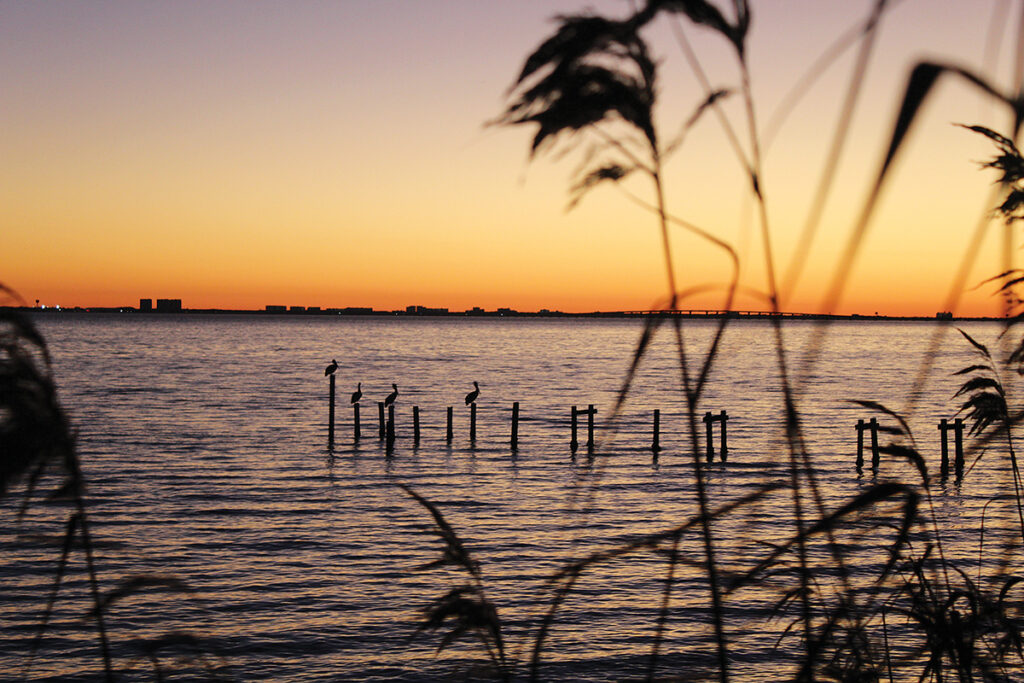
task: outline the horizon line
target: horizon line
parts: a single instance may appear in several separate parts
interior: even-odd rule
[[[180,300],[157,300],[162,304],[166,301],[170,306],[144,308],[127,306],[113,307],[78,306],[71,307],[51,306],[0,306],[0,310],[4,309],[35,313],[107,313],[168,315],[177,314],[245,314],[285,316],[313,315],[319,316],[460,317],[587,317],[610,318],[641,318],[655,316],[675,317],[691,319],[771,319],[775,318],[816,320],[872,320],[947,321],[960,320],[983,321],[1005,321],[1011,317],[985,316],[955,316],[950,312],[941,311],[931,315],[911,315],[811,313],[797,312],[749,311],[712,309],[664,309],[570,312],[546,309],[534,311],[521,311],[510,308],[485,309],[476,307],[462,311],[409,305],[404,309],[385,310],[368,307],[331,308],[269,305],[261,309],[185,308],[180,305]]]

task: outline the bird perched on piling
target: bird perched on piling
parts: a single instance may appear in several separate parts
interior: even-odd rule
[[[398,395],[398,389],[397,384],[392,384],[393,389],[392,393],[387,396],[384,401],[384,406],[387,407],[394,403]]]
[[[466,395],[465,400],[466,405],[469,405],[475,402],[480,392],[478,383],[475,380],[473,383],[475,389]]]
[[[326,376],[333,375],[338,368],[338,362],[333,358],[331,364],[327,366],[323,374]]]
[[[361,387],[361,381],[357,386],[357,390],[351,394],[351,404],[355,404],[359,402],[362,396]]]

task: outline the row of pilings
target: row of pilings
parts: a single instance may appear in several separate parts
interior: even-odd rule
[[[949,445],[949,432],[954,434],[954,452],[953,467],[957,483],[962,479],[965,459],[963,443],[964,423],[960,417],[952,420],[942,419],[939,424],[941,451],[940,477],[947,480],[950,470]],[[574,454],[579,450],[580,421],[586,418],[586,440],[583,445],[587,452],[593,454],[595,447],[595,422],[598,411],[592,403],[585,408],[572,405],[569,412],[570,434],[569,449]],[[718,453],[722,462],[726,462],[728,458],[727,424],[730,417],[724,409],[716,413],[706,412],[702,418],[705,428],[705,456],[708,463],[713,462],[715,456],[714,425],[719,424],[719,438]],[[871,469],[877,473],[882,450],[878,440],[879,424],[876,418],[858,420],[856,425],[857,443],[855,465],[858,474],[864,470],[865,432],[870,437]],[[384,443],[389,451],[394,447],[396,436],[394,403],[388,404],[382,401],[376,403],[378,440]],[[335,438],[335,376],[330,375],[328,431],[328,449],[333,451]],[[520,415],[520,403],[515,401],[512,406],[509,444],[512,451],[518,450]],[[650,450],[657,454],[661,449],[661,410],[653,409]],[[351,403],[353,414],[353,438],[356,443],[362,439],[360,402]],[[413,445],[418,448],[421,438],[420,406],[412,406]],[[470,443],[475,445],[477,434],[477,404],[473,402],[468,405],[470,411],[469,434]],[[451,444],[454,439],[454,407],[448,406],[446,410],[446,443]]]
[[[949,445],[949,431],[954,433],[954,456],[953,467],[957,482],[961,481],[964,473],[965,457],[963,442],[963,437],[965,426],[962,418],[956,418],[952,420],[942,418],[937,426],[940,433],[940,476],[943,481],[948,478],[950,470]],[[868,420],[859,419],[856,425],[857,445],[855,466],[858,472],[862,471],[864,464],[864,433],[868,432],[870,439],[870,445],[872,461],[871,465],[872,471],[877,471],[879,467],[881,451],[878,440],[879,424],[876,417]]]
[[[593,453],[595,448],[595,420],[598,410],[591,404],[584,409],[574,405],[570,410],[570,451],[576,453],[579,448],[579,425],[581,418],[586,418],[586,441],[584,445],[588,453]],[[706,413],[703,419],[706,427],[707,460],[712,463],[715,453],[713,438],[713,424],[721,424],[719,451],[722,461],[727,459],[728,451],[726,423],[729,418],[725,410],[716,414]],[[382,401],[376,403],[377,411],[378,440],[385,442],[388,448],[392,448],[396,440],[395,417],[395,404]],[[335,412],[336,396],[334,375],[330,375],[328,430],[328,449],[333,451],[335,440]],[[518,449],[520,416],[520,402],[514,402],[511,411],[510,448],[514,451]],[[652,438],[650,448],[655,453],[660,451],[661,427],[660,410],[654,409],[653,414]],[[362,438],[361,405],[358,401],[350,405],[353,411],[353,440],[358,443]],[[420,406],[412,406],[413,428],[413,445],[418,448],[421,437]],[[473,402],[468,405],[470,411],[469,436],[471,444],[475,444],[477,435],[477,404]],[[446,410],[446,443],[451,444],[454,439],[454,407],[448,406]]]

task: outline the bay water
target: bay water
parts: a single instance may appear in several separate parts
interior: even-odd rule
[[[433,680],[487,677],[482,650],[470,635],[437,653],[444,631],[417,633],[425,606],[469,577],[453,567],[423,568],[442,553],[428,511],[396,484],[405,484],[435,504],[480,565],[488,596],[498,607],[509,654],[524,676],[534,637],[554,594],[547,579],[567,562],[614,548],[696,517],[693,437],[703,458],[704,424],[690,432],[676,335],[664,324],[640,360],[620,412],[610,421],[645,324],[639,319],[66,314],[34,316],[50,347],[61,400],[72,418],[87,483],[88,513],[101,589],[108,592],[135,576],[161,579],[109,606],[107,625],[120,680],[153,680],[152,642],[171,633],[179,639],[155,655],[169,678],[217,673],[234,680]],[[957,370],[978,360],[975,351],[955,329],[935,322],[784,322],[781,338],[823,509],[833,509],[880,480],[920,481],[912,464],[885,457],[877,474],[855,470],[856,420],[875,417],[892,426],[895,421],[854,401],[875,401],[902,412],[931,471],[938,471],[938,421],[956,414]],[[67,508],[32,504],[20,520],[18,491],[1,504],[0,670],[33,680],[94,680],[102,670],[82,550],[74,548],[39,653],[28,654],[56,574]],[[542,653],[542,680],[617,680],[644,677],[665,590],[667,544],[660,552],[644,548],[588,567],[556,614]],[[728,461],[702,465],[713,508],[789,478],[776,333],[768,320],[739,320],[727,326],[696,412],[728,412]],[[658,673],[700,679],[716,666],[702,541],[696,529],[681,536]],[[783,576],[726,595],[725,612],[733,672],[746,680],[779,680],[800,645],[772,606],[791,585]],[[1010,504],[985,505],[1007,486],[1004,457],[997,453],[979,460],[962,485],[935,482],[931,499],[953,556],[974,572],[999,559],[979,556],[980,515],[994,527],[1015,520]],[[724,578],[736,577],[793,535],[792,493],[783,488],[716,520],[713,527]],[[682,326],[689,370],[695,377],[716,329],[714,320],[685,320]],[[570,451],[570,409],[592,405],[597,409],[596,449]],[[874,529],[849,542],[865,570],[882,565],[891,539]],[[398,384],[394,449],[378,439],[376,403],[391,391]],[[328,383],[323,370],[333,357],[339,363],[335,445],[327,449]],[[975,321],[963,328],[996,350],[1000,325]],[[362,382],[362,438],[355,443],[349,394]],[[477,439],[471,443],[465,394],[479,382]],[[521,404],[518,450],[509,445],[512,402]],[[651,453],[653,410],[661,410],[661,452]],[[412,406],[418,406],[423,433],[418,447],[412,441]],[[198,642],[201,662],[182,658],[183,644]],[[454,440],[444,438],[447,407],[454,408]]]

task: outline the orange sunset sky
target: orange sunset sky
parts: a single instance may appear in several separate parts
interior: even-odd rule
[[[665,297],[666,283],[657,222],[613,187],[598,187],[572,212],[565,211],[579,154],[528,156],[532,130],[484,126],[502,112],[506,92],[528,53],[553,30],[552,16],[587,9],[621,15],[631,6],[624,2],[346,0],[334,2],[185,2],[0,2],[0,279],[30,302],[67,306],[137,305],[139,298],[182,298],[186,307],[257,308],[272,304],[390,309],[415,304],[460,310],[474,306],[576,311],[646,309]],[[993,174],[977,167],[995,153],[989,141],[953,123],[981,124],[1007,133],[1009,113],[951,78],[941,82],[898,160],[836,313],[933,314],[943,308],[977,221],[990,205]],[[883,154],[910,67],[923,57],[955,62],[986,74],[1006,90],[1013,79],[1019,4],[983,0],[903,0],[885,14],[831,198],[802,278],[783,293],[782,310],[816,312]],[[765,277],[759,228],[747,183],[717,120],[704,116],[666,168],[669,210],[732,244],[741,253],[745,292],[735,307],[764,310]],[[780,274],[790,265],[853,67],[854,48],[832,65],[785,121],[765,151],[764,187]],[[846,30],[869,15],[872,1],[754,0],[749,52],[759,130],[765,133],[782,100],[815,59]],[[646,34],[661,63],[658,123],[669,139],[704,96],[663,19]],[[672,237],[682,287],[719,286],[729,277],[729,263],[720,252],[680,232]],[[741,80],[732,54],[719,35],[684,24],[714,87],[737,88]],[[1001,225],[992,222],[966,287],[1002,271]],[[997,314],[999,304],[987,286],[964,292],[955,310],[961,314]],[[723,109],[747,141],[742,99],[734,94]],[[682,307],[719,307],[720,287],[683,302]],[[625,186],[648,199],[652,189],[638,177]]]

